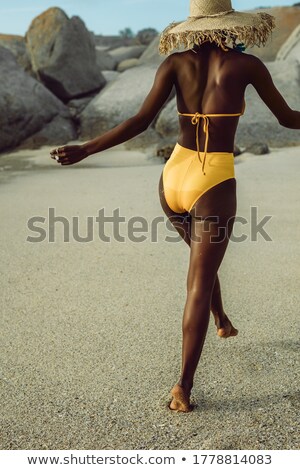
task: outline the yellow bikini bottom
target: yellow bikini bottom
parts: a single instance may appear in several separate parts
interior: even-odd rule
[[[168,205],[173,211],[179,213],[190,212],[197,200],[207,191],[218,184],[228,179],[235,178],[234,163],[234,154],[227,152],[206,152],[205,174],[203,173],[197,150],[193,150],[183,147],[177,143],[173,152],[163,168],[163,183],[165,198]],[[204,152],[200,152],[201,161],[204,157]]]

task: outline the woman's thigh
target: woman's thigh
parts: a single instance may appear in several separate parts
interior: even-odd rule
[[[227,213],[218,212],[218,215],[210,211],[205,213],[206,217],[192,217],[190,238],[191,242],[190,259],[187,286],[188,290],[196,290],[200,296],[206,293],[212,293],[213,288],[218,270],[227,248],[234,222],[234,213],[230,213],[226,208]]]

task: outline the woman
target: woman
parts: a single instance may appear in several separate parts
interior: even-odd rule
[[[230,0],[191,0],[191,15],[185,22],[170,25],[162,34],[160,42],[160,53],[168,53],[182,44],[188,50],[168,56],[158,69],[152,89],[137,114],[103,135],[82,145],[66,146],[53,150],[50,155],[62,165],[70,165],[80,161],[92,154],[97,153],[128,140],[146,130],[167,100],[174,85],[176,89],[180,129],[178,142],[170,158],[165,165],[159,183],[160,200],[164,211],[182,237],[190,247],[190,261],[187,282],[187,296],[183,318],[182,370],[180,379],[171,390],[172,398],[168,406],[172,411],[191,412],[190,397],[194,376],[201,354],[208,326],[210,309],[214,315],[218,336],[225,338],[237,335],[238,331],[232,325],[223,308],[220,285],[217,272],[221,263],[232,231],[236,209],[236,185],[233,154],[234,140],[239,118],[245,109],[244,96],[247,85],[252,84],[282,126],[300,130],[300,113],[291,109],[274,85],[268,70],[260,60],[252,55],[240,53],[244,48],[236,45],[236,39],[243,41],[246,46],[265,44],[270,33],[275,26],[273,17],[265,13],[252,14],[233,11]]]

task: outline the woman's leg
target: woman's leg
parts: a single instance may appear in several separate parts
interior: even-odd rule
[[[168,205],[165,198],[163,184],[162,174],[159,181],[159,195],[162,208],[170,221],[179,234],[189,247],[191,246],[191,229],[192,217],[190,213],[179,214],[173,211]],[[218,275],[217,274],[212,294],[211,305],[211,310],[214,316],[215,322],[219,336],[226,337],[236,335],[237,331],[232,325],[224,311],[222,301],[220,284]]]
[[[192,211],[190,262],[187,280],[187,297],[184,311],[182,327],[183,334],[182,355],[182,369],[179,381],[172,389],[172,400],[170,404],[170,409],[184,412],[191,411],[190,400],[190,393],[193,386],[194,375],[199,361],[207,332],[212,296],[218,270],[224,256],[232,230],[236,208],[235,189],[235,180],[231,179],[216,186],[205,193],[196,203]]]

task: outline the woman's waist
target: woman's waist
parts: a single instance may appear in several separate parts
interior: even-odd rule
[[[203,153],[206,146],[208,152],[214,152],[233,153],[235,140],[235,134],[229,133],[221,133],[216,136],[211,134],[209,136],[205,135],[201,135],[197,140],[197,136],[194,129],[194,132],[180,132],[177,139],[178,144],[185,148],[192,150],[197,150],[197,141],[199,146],[199,150]]]
[[[192,156],[196,154],[198,155],[198,153],[197,148],[190,148],[185,146],[178,142],[177,142],[174,148],[173,153],[179,153],[183,154],[187,156]],[[207,158],[211,157],[214,155],[235,156],[234,155],[233,151],[221,150],[223,151],[217,150],[209,150],[205,153],[203,150],[199,150],[200,157],[204,157],[206,153],[206,159]]]

